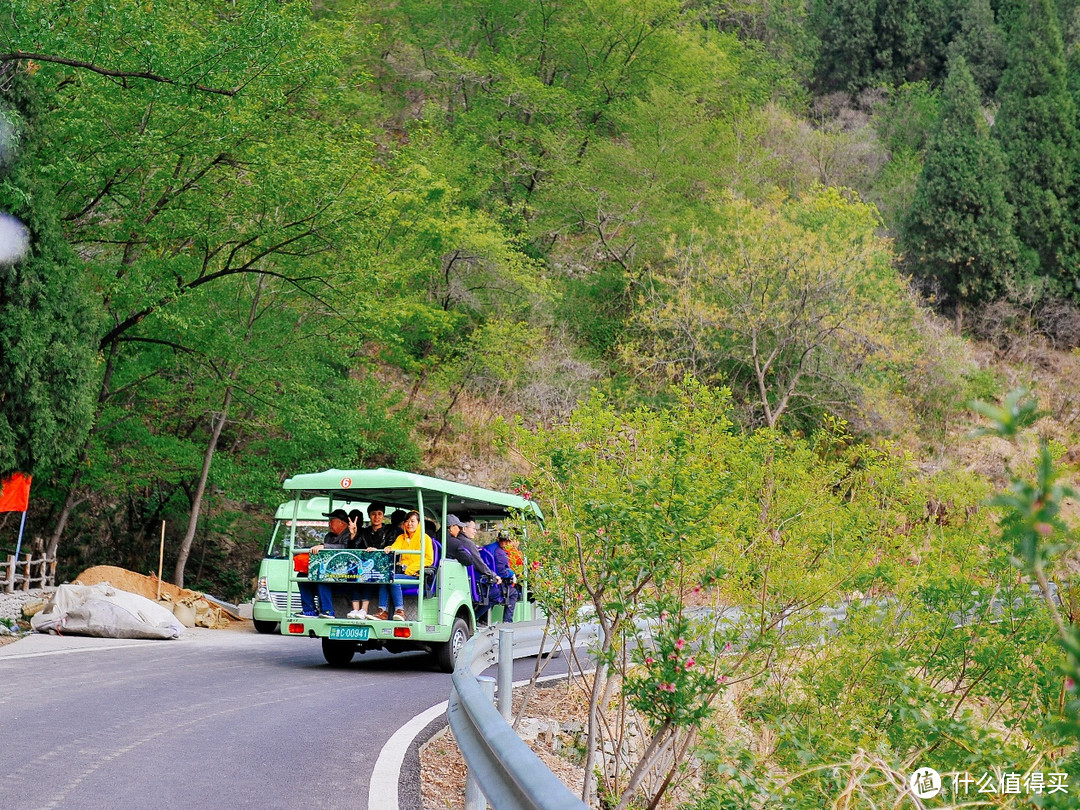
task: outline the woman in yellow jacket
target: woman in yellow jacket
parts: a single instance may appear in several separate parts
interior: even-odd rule
[[[431,537],[420,529],[420,517],[418,511],[410,511],[402,525],[403,533],[389,546],[385,548],[385,553],[392,553],[396,551],[415,552],[402,554],[402,563],[403,573],[408,576],[418,576],[421,565],[421,551],[423,555],[423,564],[426,569],[434,563],[434,549]],[[384,620],[390,618],[387,608],[387,602],[392,600],[394,608],[393,621],[405,621],[401,585],[393,584],[389,586],[381,586],[379,592],[379,611],[371,617],[377,620]]]

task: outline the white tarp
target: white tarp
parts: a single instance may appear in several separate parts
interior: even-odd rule
[[[106,582],[93,585],[60,585],[46,608],[31,618],[31,626],[35,631],[114,638],[172,639],[180,637],[184,627],[168,609],[142,596],[114,588]]]

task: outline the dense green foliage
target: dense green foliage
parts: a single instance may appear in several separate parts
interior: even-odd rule
[[[513,431],[515,446],[530,466],[521,487],[545,506],[547,531],[528,545],[539,566],[529,580],[558,627],[572,633],[584,602],[601,629],[597,676],[590,682],[590,752],[622,751],[621,757],[590,755],[585,764],[611,806],[627,807],[634,795],[654,807],[661,794],[689,778],[690,807],[829,807],[838,795],[858,796],[858,806],[901,804],[909,772],[928,762],[944,774],[1037,769],[1068,772],[1077,763],[1066,746],[1075,736],[1061,690],[1072,693],[1054,628],[1055,608],[1018,581],[1009,565],[1010,536],[986,543],[991,515],[978,507],[986,488],[969,475],[920,476],[899,454],[858,444],[836,423],[804,439],[765,429],[748,434],[734,431],[728,394],[688,383],[666,409],[618,413],[598,396],[580,406],[566,423],[548,431]],[[1023,521],[1033,535],[1060,505],[1059,492]],[[687,759],[690,749],[707,764],[695,782]],[[641,721],[650,732],[640,741],[626,734]],[[1068,795],[1051,798],[1047,806],[1070,806]],[[643,642],[637,627],[650,622],[651,640]],[[712,611],[687,608],[704,600]],[[749,739],[771,741],[751,750]],[[1003,794],[989,801],[1009,805]]]
[[[967,303],[991,300],[1003,292],[1015,266],[1018,248],[1012,233],[1013,211],[1005,196],[1006,180],[1004,160],[997,142],[992,139],[980,109],[978,91],[963,56],[955,56],[944,90],[939,120],[928,145],[922,171],[903,234],[906,261],[913,273],[929,281],[944,304]]]
[[[90,340],[96,323],[80,263],[65,238],[51,196],[52,189],[35,184],[35,168],[42,160],[43,141],[35,138],[19,138],[26,143],[13,157],[11,168],[0,181],[0,209],[15,214],[31,233],[31,255],[11,267],[0,266],[0,471],[22,470],[36,475],[75,460],[74,440],[85,435],[91,423],[96,357]],[[23,131],[48,126],[36,95],[24,79],[13,86],[10,99],[20,112]]]
[[[1037,0],[1031,4],[1031,13],[1021,16],[1011,31],[1008,63],[998,90],[1000,105],[994,129],[1005,153],[1008,175],[1007,195],[1016,212],[1015,232],[1022,245],[1021,265],[1026,272],[1044,279],[1056,293],[1076,294],[1077,223],[1072,221],[1068,199],[1076,181],[1078,147],[1076,114],[1066,80],[1066,67],[1060,30],[1052,0]]]
[[[136,3],[129,0],[13,0],[0,18],[0,100],[18,121],[19,154],[0,183],[0,206],[30,226],[30,255],[0,273],[0,470],[34,472],[30,530],[60,555],[61,578],[100,561],[150,572],[162,520],[172,578],[236,599],[248,597],[267,515],[287,474],[326,467],[400,466],[506,487],[516,471],[550,516],[534,588],[565,628],[588,602],[604,633],[587,751],[594,794],[613,807],[671,799],[703,808],[896,806],[904,774],[920,761],[946,770],[1067,768],[1071,686],[1059,667],[1075,665],[1075,612],[1037,599],[1008,563],[1013,552],[1025,577],[1054,576],[1075,606],[1080,597],[1059,557],[1074,541],[1056,513],[1051,444],[1031,472],[1015,464],[1013,500],[994,507],[1027,513],[999,524],[985,502],[990,488],[954,446],[970,397],[995,398],[1004,375],[984,366],[908,289],[913,275],[939,309],[1008,322],[1008,306],[1058,306],[1056,339],[1075,347],[1080,213],[1078,3],[1017,0],[748,0],[391,1]],[[628,646],[636,621],[654,618],[653,647]],[[1068,442],[1073,389],[1056,406]],[[518,422],[502,435],[496,415]]]
[[[933,413],[936,426],[964,386],[937,340],[930,346],[879,229],[901,223],[908,271],[940,289],[939,305],[981,301],[1011,290],[1012,231],[1023,239],[1022,279],[1066,296],[1076,206],[1070,197],[1071,91],[1054,21],[1072,10],[1045,4],[1035,19],[1020,5],[822,2],[804,10],[796,4],[636,3],[351,3],[212,3],[191,9],[20,0],[1,24],[10,49],[0,57],[0,93],[23,112],[22,157],[3,187],[3,204],[33,226],[34,251],[5,286],[6,363],[2,468],[37,471],[48,546],[74,534],[71,566],[100,557],[109,545],[121,564],[146,567],[145,536],[166,518],[187,553],[203,520],[229,525],[238,500],[269,504],[280,479],[294,469],[338,465],[441,463],[479,399],[542,424],[561,417],[595,384],[622,404],[664,400],[667,384],[687,373],[731,388],[740,423],[812,430],[831,412],[867,430]],[[844,124],[845,104],[807,124],[808,89],[862,88],[893,84],[868,127]],[[1001,182],[983,114],[958,74],[938,103],[947,52],[969,63],[984,99],[1000,91],[1001,108],[991,132],[1010,157]],[[1022,136],[1040,109],[1048,114],[1036,144]]]

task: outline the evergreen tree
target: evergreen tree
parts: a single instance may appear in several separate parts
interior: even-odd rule
[[[852,91],[881,84],[894,85],[925,79],[935,80],[940,77],[949,40],[959,24],[957,11],[942,0],[815,0],[810,16],[810,27],[821,43],[815,70],[818,84],[823,89],[842,89]]]
[[[24,93],[28,83],[16,77],[2,96],[15,103],[28,122],[24,150],[15,160],[11,174],[0,187],[0,209],[13,213],[25,224],[30,236],[29,254],[13,265],[0,266],[0,473],[15,471],[37,474],[70,461],[87,436],[93,415],[96,351],[92,338],[91,311],[76,257],[63,238],[55,201],[29,167],[41,165],[42,157],[33,153],[41,141],[35,134],[42,121],[35,113],[33,100]]]
[[[997,24],[989,0],[971,0],[964,9],[960,23],[960,29],[949,48],[950,58],[964,57],[985,102],[993,99],[1005,65],[1005,44],[1001,29]]]
[[[876,4],[871,0],[816,0],[811,17],[812,26],[821,43],[815,71],[821,89],[857,89],[871,83],[871,77],[875,72],[875,54],[878,50],[875,24]]]
[[[940,117],[932,134],[911,209],[908,214],[902,236],[907,263],[914,274],[928,280],[941,293],[943,304],[953,305],[989,299],[1000,293],[1015,260],[1016,244],[1011,229],[1012,208],[1006,200],[1004,164],[998,144],[991,137],[981,111],[978,89],[963,57],[954,58],[944,89]]]
[[[1015,232],[1021,243],[1021,270],[1046,280],[1052,292],[1076,296],[1077,267],[1070,267],[1069,258],[1074,250],[1069,200],[1075,169],[1077,134],[1073,103],[1068,90],[1062,40],[1053,0],[1031,0],[1030,13],[1018,17],[1012,26],[1008,63],[998,91],[1000,108],[994,130],[1004,150],[1008,175],[1007,196],[1015,211]]]

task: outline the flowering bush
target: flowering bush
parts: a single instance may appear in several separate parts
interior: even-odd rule
[[[711,702],[727,678],[715,673],[717,662],[700,644],[690,641],[698,638],[698,632],[679,606],[672,605],[669,609],[658,610],[657,614],[661,617],[652,630],[652,644],[641,644],[632,650],[632,659],[638,666],[630,672],[624,683],[623,690],[632,706],[650,721],[654,731],[666,725],[679,727],[699,724],[713,712]]]

